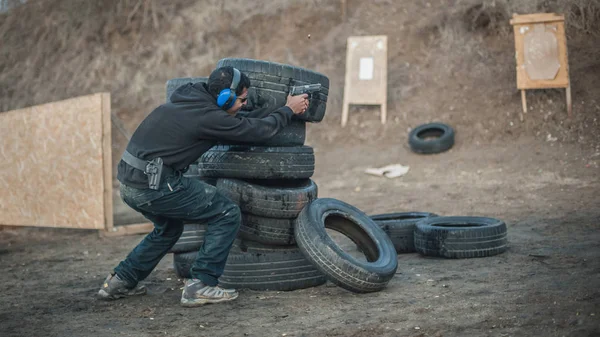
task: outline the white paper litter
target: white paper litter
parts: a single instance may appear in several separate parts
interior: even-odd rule
[[[409,166],[405,166],[400,164],[393,164],[382,167],[378,168],[366,168],[365,173],[372,175],[379,176],[383,176],[389,178],[396,178],[405,175],[409,170]]]

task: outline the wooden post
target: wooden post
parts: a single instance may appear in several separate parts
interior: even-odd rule
[[[520,120],[522,121],[524,120],[524,116],[523,114],[527,113],[527,112],[526,93],[524,89],[522,91],[521,89],[522,107],[523,111],[524,112],[520,113]]]
[[[150,233],[154,229],[154,225],[151,223],[138,223],[140,224],[121,225],[112,227],[110,231],[100,231],[99,234],[102,237],[112,237],[128,235],[141,234]]]
[[[347,124],[348,118],[349,103],[345,102],[343,102],[342,116],[341,125],[343,128]]]
[[[569,85],[566,89],[566,100],[568,116],[570,118],[572,118],[572,103],[571,90],[571,86]]]

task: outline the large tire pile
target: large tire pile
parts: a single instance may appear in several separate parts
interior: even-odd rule
[[[236,203],[242,211],[242,222],[238,236],[229,255],[224,272],[219,281],[222,286],[241,289],[266,290],[291,290],[305,288],[326,283],[326,278],[301,252],[296,243],[294,235],[294,222],[305,206],[317,198],[317,186],[310,178],[314,172],[314,153],[312,148],[304,145],[306,122],[319,122],[324,118],[329,82],[326,76],[306,69],[269,62],[245,59],[222,59],[216,66],[233,66],[248,76],[252,84],[248,94],[248,109],[270,107],[274,109],[285,105],[290,86],[318,83],[322,85],[321,91],[311,95],[307,111],[302,116],[296,116],[288,126],[265,144],[220,144],[207,151],[184,175],[217,186],[218,191]],[[175,270],[179,277],[188,278],[190,268],[202,243],[207,224],[185,224],[184,233],[173,248]],[[173,79],[167,82],[167,100],[177,87],[188,83],[207,82],[207,77]]]

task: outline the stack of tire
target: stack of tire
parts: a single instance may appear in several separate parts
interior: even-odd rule
[[[508,244],[507,237],[507,228],[504,221],[488,217],[466,216],[440,216],[434,213],[422,212],[400,212],[374,215],[370,216],[390,238],[398,254],[411,253],[417,252],[425,256],[452,258],[465,258],[486,257],[496,255],[505,252]]]
[[[303,115],[295,116],[287,127],[265,144],[221,144],[213,147],[199,158],[196,171],[192,168],[184,174],[189,177],[194,177],[216,185],[218,191],[229,198],[239,206],[242,212],[242,224],[227,261],[224,272],[219,281],[222,286],[240,289],[265,290],[296,290],[326,283],[326,276],[312,265],[299,250],[294,238],[294,222],[303,208],[317,198],[317,185],[310,179],[314,172],[315,159],[313,149],[304,145],[306,134],[306,122],[318,122],[323,119],[327,100],[329,81],[325,75],[306,69],[277,63],[256,60],[227,58],[219,61],[216,67],[233,66],[248,76],[251,81],[247,105],[249,109],[284,107],[291,86],[321,83],[321,91],[310,95],[308,109]],[[189,277],[189,270],[202,243],[207,224],[185,224],[184,233],[173,248],[175,272],[181,277]],[[187,83],[206,82],[206,77],[172,79],[167,82],[167,98],[178,87]]]

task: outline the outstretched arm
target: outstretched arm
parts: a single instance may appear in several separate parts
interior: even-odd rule
[[[233,116],[220,109],[213,109],[204,114],[204,118],[198,126],[199,133],[203,138],[221,141],[248,142],[250,143],[267,141],[288,125],[293,114],[301,114],[305,112],[308,105],[307,94],[295,96],[288,96],[286,106],[279,108],[262,118],[250,118],[237,115]]]

